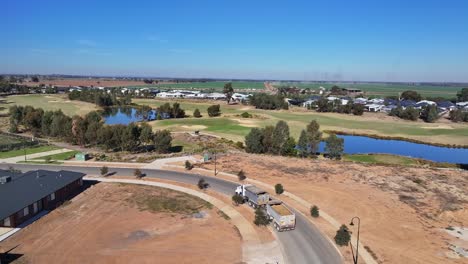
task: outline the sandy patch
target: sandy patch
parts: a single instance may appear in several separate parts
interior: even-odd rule
[[[251,119],[241,119],[233,118],[230,120],[237,121],[241,125],[245,127],[258,127],[258,125],[256,121]]]
[[[181,128],[193,130],[202,130],[207,128],[206,126],[202,125],[185,125],[181,126]]]

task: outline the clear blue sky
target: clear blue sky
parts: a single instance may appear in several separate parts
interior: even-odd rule
[[[0,73],[12,73],[118,75],[231,78],[251,78],[319,80],[422,81],[451,81],[468,82],[468,1],[464,0],[375,0],[271,1],[251,0],[181,1],[137,0],[129,1],[81,0],[77,1],[51,0],[2,0],[0,23]]]

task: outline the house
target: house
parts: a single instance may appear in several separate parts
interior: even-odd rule
[[[239,102],[244,101],[242,100],[247,100],[249,96],[249,95],[238,93],[234,93],[232,96],[232,100]]]
[[[393,105],[393,106],[397,106],[399,103],[399,101],[398,100],[386,98],[384,101],[384,104],[388,106]]]
[[[320,96],[312,96],[302,104],[304,106],[302,107],[309,108],[314,107],[318,101],[319,100],[323,97]]]
[[[416,102],[412,100],[402,100],[399,102],[399,106],[400,105],[404,108],[410,107],[414,107],[416,106]]]
[[[85,174],[69,171],[53,171],[41,170],[31,171],[24,173],[17,173],[9,171],[0,170],[0,227],[16,227],[27,220],[33,217],[43,210],[51,210],[60,205],[68,199],[80,192],[83,184],[82,179]]]
[[[464,102],[460,102],[456,103],[456,107],[460,109],[467,109],[468,107],[468,101]]]
[[[445,111],[451,111],[456,109],[456,105],[450,101],[440,101],[442,102],[437,102],[437,107],[442,110]]]
[[[363,94],[362,90],[353,88],[342,88],[341,90],[347,95],[354,96],[361,95]]]
[[[167,98],[182,98],[186,95],[185,94],[178,92],[161,92],[156,95],[156,97]]]
[[[415,108],[421,109],[427,106],[432,105],[436,105],[436,103],[432,101],[424,100],[422,100],[420,101],[415,104]]]
[[[219,100],[224,99],[226,98],[225,94],[219,93],[208,93],[210,94],[206,94],[206,98],[215,100]]]
[[[370,112],[378,112],[383,110],[384,106],[385,105],[379,104],[366,104],[365,107],[366,110]]]
[[[361,98],[356,98],[352,101],[356,104],[360,104],[365,105],[367,103],[367,99],[365,98],[359,97]]]
[[[369,100],[368,99],[368,103],[375,104],[384,104],[385,100],[380,98],[374,98]]]

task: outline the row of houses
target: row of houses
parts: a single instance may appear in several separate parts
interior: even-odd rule
[[[205,99],[220,100],[224,100],[226,99],[226,95],[222,93],[215,93],[217,92],[209,93],[204,93],[200,91],[195,91],[177,90],[174,90],[166,92],[161,92],[157,94],[156,93],[156,97],[163,98],[176,98],[199,99]],[[234,93],[231,98],[231,100],[237,101],[241,101],[246,100],[250,97],[250,95],[238,93]]]
[[[39,170],[22,173],[4,170],[0,170],[0,227],[17,227],[26,221],[36,216],[43,211],[51,210],[62,204],[68,199],[79,193],[82,189],[83,183],[83,173],[68,171],[55,171]]]
[[[421,109],[427,106],[432,105],[436,105],[440,112],[451,111],[457,109],[463,109],[468,111],[468,102],[462,102],[454,103],[450,101],[443,101],[437,102],[426,100],[422,100],[418,102],[411,100],[400,100],[377,98],[369,99],[360,97],[356,98],[346,97],[337,97],[333,96],[325,97],[317,96],[313,96],[308,99],[302,103],[302,106],[308,108],[314,108],[319,100],[323,98],[331,102],[337,102],[341,104],[341,105],[345,105],[351,102],[355,104],[359,104],[364,105],[365,110],[371,112],[389,112],[396,107],[400,106],[404,109],[408,107],[412,107],[416,109]]]

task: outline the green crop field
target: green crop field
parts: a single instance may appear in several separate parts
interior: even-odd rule
[[[312,120],[318,120],[322,130],[333,130],[351,133],[373,134],[382,136],[403,137],[431,143],[468,145],[468,125],[453,123],[431,123],[415,122],[385,118],[369,118],[367,113],[362,116],[357,116],[333,113],[318,113],[314,111],[304,111],[303,109],[295,108],[288,110],[275,111],[254,109],[253,107],[241,105],[228,105],[224,102],[218,101],[212,102],[221,105],[222,117],[209,118],[206,109],[212,104],[208,102],[196,102],[184,100],[177,100],[186,111],[187,115],[192,116],[194,108],[198,108],[203,116],[202,118],[190,118],[155,121],[149,123],[156,129],[169,129],[173,131],[190,131],[199,130],[237,141],[243,141],[244,137],[252,127],[263,127],[276,124],[280,120],[285,120],[289,124],[292,135],[297,139],[302,129]],[[134,103],[156,107],[166,102],[176,102],[172,101],[145,99],[135,99]],[[246,111],[254,115],[254,118],[240,118],[240,114]],[[385,113],[380,113],[381,117],[386,117]]]
[[[420,85],[394,84],[368,83],[357,84],[343,83],[276,83],[275,86],[279,86],[286,85],[294,86],[305,89],[305,88],[318,89],[319,87],[323,87],[328,89],[335,85],[344,88],[355,88],[360,89],[364,91],[369,95],[382,96],[398,96],[398,93],[408,90],[413,90],[418,92],[424,96],[435,97],[456,98],[456,93],[462,89],[462,87],[442,86]]]
[[[211,82],[197,82],[185,83],[163,84],[157,84],[145,85],[144,87],[151,87],[161,89],[178,89],[176,88],[185,89],[213,89],[218,91],[222,90],[224,86],[228,81],[224,82],[218,81],[213,81]],[[234,89],[255,89],[257,90],[264,89],[264,85],[263,82],[253,82],[233,81],[232,84]],[[141,87],[143,86],[134,86],[137,87]]]
[[[0,112],[4,113],[8,112],[8,108],[13,105],[19,105],[24,106],[28,105],[32,106],[36,108],[41,108],[45,110],[57,110],[61,109],[64,113],[70,116],[77,115],[84,115],[88,112],[99,109],[93,104],[76,100],[71,102],[65,95],[49,95],[31,94],[29,95],[19,95],[9,96],[2,102],[0,102],[1,106],[6,107]]]

